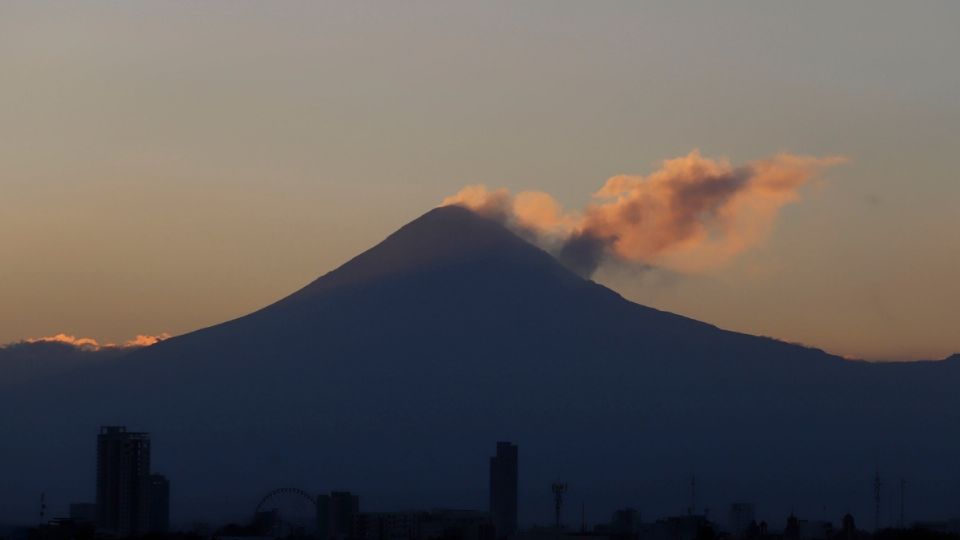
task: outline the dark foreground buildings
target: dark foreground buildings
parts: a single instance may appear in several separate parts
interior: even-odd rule
[[[328,495],[319,495],[316,500],[318,524],[318,540],[345,540],[351,537],[352,528],[355,517],[359,512],[359,497],[349,492],[332,492]]]
[[[355,516],[350,540],[494,540],[494,532],[487,512],[473,510],[439,509],[430,511],[361,513]]]
[[[120,537],[139,536],[149,532],[167,532],[169,519],[169,484],[164,476],[150,474],[150,438],[148,433],[131,432],[122,426],[103,426],[98,435],[97,444],[96,524],[98,532]]]
[[[152,533],[161,534],[169,532],[169,482],[164,475],[156,474],[151,474],[149,478],[150,485],[149,492],[149,499],[150,503],[148,525],[148,532]]]
[[[518,447],[510,442],[497,442],[497,454],[490,459],[490,479],[489,494],[490,498],[489,509],[495,532],[496,538],[501,539],[515,534],[517,530],[518,516],[517,510],[518,460]]]

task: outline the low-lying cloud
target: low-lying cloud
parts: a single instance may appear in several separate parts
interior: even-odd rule
[[[42,343],[49,342],[66,344],[82,350],[93,351],[98,351],[102,349],[115,348],[135,348],[149,346],[171,337],[169,333],[163,333],[156,335],[138,335],[132,339],[123,342],[119,344],[110,342],[101,344],[96,339],[87,337],[78,337],[63,333],[36,338],[26,338],[25,343]]]
[[[706,272],[722,267],[737,255],[764,242],[770,233],[781,208],[800,199],[799,189],[825,168],[844,162],[844,158],[801,156],[786,153],[736,166],[725,159],[705,158],[696,149],[687,155],[664,161],[659,169],[646,176],[620,175],[608,179],[581,211],[567,211],[548,193],[527,190],[513,195],[506,189],[490,189],[482,185],[468,186],[443,201],[443,205],[462,205],[478,213],[505,223],[555,252],[562,262],[581,275],[590,276],[606,257],[688,273]]]

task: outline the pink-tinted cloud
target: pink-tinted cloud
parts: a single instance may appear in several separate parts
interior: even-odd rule
[[[470,185],[463,188],[455,194],[445,198],[440,206],[457,205],[466,207],[481,215],[504,222],[519,229],[543,235],[556,234],[567,234],[576,224],[576,219],[564,212],[562,206],[549,194],[537,191],[523,191],[514,195],[504,188],[491,189],[483,185]]]
[[[157,335],[138,335],[133,339],[125,341],[123,345],[125,347],[140,347],[151,346],[172,336],[168,333],[165,332]]]
[[[583,274],[591,274],[605,254],[639,264],[664,267],[684,272],[704,272],[721,267],[743,251],[761,244],[768,237],[782,206],[800,199],[799,189],[824,168],[843,162],[839,157],[822,158],[784,154],[735,166],[725,159],[705,158],[696,149],[687,155],[664,161],[659,169],[646,176],[620,175],[611,178],[593,195],[593,199],[581,212],[565,212],[550,195],[540,192],[522,192],[513,197],[504,189],[490,190],[483,186],[471,186],[444,200],[444,204],[458,204],[545,238],[559,239],[562,246],[559,255],[570,267]]]
[[[37,338],[29,338],[25,340],[29,343],[46,342],[55,342],[68,344],[78,348],[92,350],[99,350],[101,347],[97,340],[83,337],[79,338],[75,336],[62,333],[54,335]]]
[[[163,333],[156,335],[138,335],[134,338],[126,341],[121,344],[107,343],[102,344],[93,338],[85,337],[79,337],[63,333],[36,338],[29,338],[25,340],[27,343],[54,342],[67,344],[85,350],[96,351],[107,348],[134,348],[150,346],[171,337],[169,333]]]

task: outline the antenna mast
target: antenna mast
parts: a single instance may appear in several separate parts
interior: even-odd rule
[[[555,524],[558,535],[561,525],[561,517],[562,501],[564,493],[567,491],[567,484],[559,481],[552,484],[551,488],[554,494],[555,510]]]

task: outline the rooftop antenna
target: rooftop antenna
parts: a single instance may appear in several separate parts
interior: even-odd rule
[[[875,516],[874,531],[880,531],[880,516],[881,494],[882,483],[880,475],[879,468],[877,468],[875,473],[874,484],[874,504]]]
[[[555,525],[559,535],[561,523],[561,512],[563,495],[566,493],[568,487],[566,483],[558,481],[552,484],[551,488],[554,494],[555,510]]]

